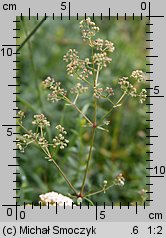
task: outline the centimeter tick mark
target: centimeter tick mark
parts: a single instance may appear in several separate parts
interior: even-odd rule
[[[146,177],[147,177],[160,178],[165,176],[163,175],[146,175]]]
[[[31,15],[30,8],[29,9],[29,21],[31,19]]]
[[[58,210],[57,202],[56,203],[56,213],[57,215],[58,211],[57,208]]]
[[[13,126],[11,127],[15,126],[18,127],[16,126],[21,126],[19,125],[1,125],[4,126],[8,126],[6,127]]]
[[[148,58],[157,58],[159,56],[155,55],[157,56],[153,55],[145,56]]]
[[[8,45],[4,44],[6,45],[2,45],[2,46],[11,47],[15,47],[16,46],[16,47],[21,45],[11,45],[12,44]]]
[[[14,86],[22,86],[19,84],[15,84],[13,85],[7,85],[11,87]]]
[[[97,208],[97,201],[95,205],[96,209],[96,221],[98,218],[98,208],[97,210],[98,206]]]
[[[136,215],[138,212],[138,206],[136,201]]]
[[[146,137],[151,138],[158,138],[158,136],[151,135],[147,135]]]
[[[152,97],[155,98],[153,97],[157,98],[165,97],[162,95],[147,95],[147,97]]]
[[[70,19],[71,10],[70,7],[71,9],[70,3],[69,1],[69,21]]]
[[[153,63],[148,63],[145,65],[153,66]]]
[[[21,196],[15,196],[12,198],[17,199],[21,198],[19,197]]]
[[[144,201],[144,210],[146,207],[146,203]]]
[[[19,180],[15,180],[12,182],[17,183],[21,183],[21,181]]]

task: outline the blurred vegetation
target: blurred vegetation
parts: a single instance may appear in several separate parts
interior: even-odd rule
[[[85,161],[88,151],[90,139],[90,132],[83,126],[85,122],[71,107],[65,106],[63,102],[53,104],[47,101],[47,92],[42,88],[41,83],[47,76],[53,77],[62,83],[63,87],[68,89],[75,84],[74,79],[66,75],[66,65],[63,59],[63,55],[67,52],[69,48],[74,48],[78,50],[82,58],[88,56],[89,52],[85,44],[82,43],[81,34],[79,27],[79,22],[73,16],[70,21],[64,17],[62,22],[59,17],[53,21],[51,17],[44,22],[33,36],[24,46],[20,51],[18,67],[22,69],[19,74],[21,86],[18,90],[21,94],[17,99],[21,101],[17,106],[26,113],[26,117],[23,124],[30,130],[33,114],[44,113],[53,125],[52,129],[49,133],[50,138],[53,133],[54,126],[60,123],[65,127],[68,132],[68,138],[70,142],[68,148],[63,151],[57,151],[58,162],[76,188],[80,188],[85,168]],[[148,157],[146,153],[147,149],[146,127],[149,127],[146,112],[148,109],[146,104],[142,105],[132,98],[128,98],[123,102],[123,106],[114,110],[108,119],[111,121],[109,127],[110,133],[98,131],[96,135],[94,149],[85,189],[96,191],[102,186],[104,179],[110,183],[121,171],[126,179],[124,187],[115,187],[111,189],[104,194],[100,194],[92,198],[100,204],[104,202],[109,205],[112,201],[116,203],[120,201],[124,204],[128,202],[142,201],[139,192],[142,188],[147,189],[146,184],[148,182],[146,169]],[[115,44],[116,49],[112,55],[112,62],[107,69],[103,70],[100,78],[102,86],[107,85],[114,88],[115,96],[115,102],[121,93],[119,85],[117,83],[119,78],[125,76],[129,76],[134,69],[141,69],[145,72],[149,70],[146,59],[146,47],[148,47],[146,40],[147,22],[146,18],[141,19],[136,17],[134,21],[130,18],[125,21],[123,17],[118,20],[111,18],[110,22],[106,16],[102,21],[96,16],[95,21],[100,28],[98,37],[110,40]],[[35,146],[29,146],[23,154],[19,152],[20,158],[18,163],[21,164],[19,180],[21,180],[20,204],[33,202],[38,203],[39,195],[50,191],[56,191],[63,194],[71,193],[63,178],[58,173],[53,164],[44,159],[45,155]],[[18,25],[20,29],[20,39],[16,40],[18,44],[22,43],[27,36],[36,26],[42,18],[37,21],[33,16],[30,21],[25,17]],[[90,101],[83,95],[79,101],[79,107],[86,112],[90,112]],[[101,117],[105,111],[109,109],[110,105],[107,101],[101,101],[98,117]]]

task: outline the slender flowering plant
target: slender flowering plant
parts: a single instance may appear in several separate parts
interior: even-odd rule
[[[43,81],[43,86],[48,92],[48,100],[55,104],[61,101],[71,106],[86,122],[86,127],[90,128],[91,138],[88,155],[85,159],[86,167],[83,175],[82,176],[82,183],[78,191],[77,190],[58,163],[55,153],[56,148],[63,150],[68,146],[69,142],[66,129],[61,125],[55,125],[56,136],[50,141],[48,138],[46,129],[50,127],[50,123],[44,114],[34,115],[32,123],[35,127],[35,131],[29,130],[25,128],[22,121],[24,114],[21,110],[19,114],[20,119],[18,121],[19,125],[27,132],[20,137],[17,146],[23,153],[27,146],[33,143],[37,144],[44,153],[47,160],[53,163],[53,164],[71,189],[72,193],[69,199],[55,192],[40,196],[41,202],[46,205],[49,200],[52,205],[58,204],[61,205],[65,201],[71,205],[71,198],[76,199],[78,204],[84,199],[93,205],[91,198],[94,195],[107,192],[113,186],[125,186],[125,179],[122,173],[118,174],[112,182],[105,180],[99,190],[90,192],[85,192],[85,187],[89,170],[90,162],[93,163],[93,148],[95,148],[95,136],[96,130],[107,131],[108,133],[107,127],[109,123],[108,117],[114,109],[121,106],[125,97],[129,96],[137,99],[141,104],[145,102],[147,95],[146,90],[142,88],[141,84],[144,79],[144,75],[142,70],[135,70],[127,77],[121,77],[118,82],[121,92],[119,99],[115,101],[113,88],[109,86],[111,82],[108,82],[108,86],[104,87],[101,86],[101,78],[102,70],[108,67],[112,60],[111,56],[115,49],[114,45],[111,41],[98,38],[96,36],[100,29],[90,18],[80,21],[80,27],[82,34],[82,38],[84,43],[91,48],[91,54],[89,58],[82,59],[76,49],[69,49],[63,59],[66,63],[66,68],[67,74],[71,76],[76,83],[74,87],[69,90],[63,88],[60,82],[56,81],[54,78],[48,77]],[[93,114],[88,115],[77,105],[81,94],[92,94],[91,96],[93,107]],[[109,110],[100,119],[98,112],[98,106],[101,99],[106,100],[111,104]]]

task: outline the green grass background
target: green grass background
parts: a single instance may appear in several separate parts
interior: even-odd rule
[[[21,94],[18,98],[20,102],[17,106],[26,113],[26,117],[23,124],[29,129],[32,127],[31,122],[34,114],[43,113],[46,115],[53,125],[49,134],[50,138],[54,133],[54,126],[60,123],[66,128],[70,142],[68,148],[63,151],[56,152],[58,157],[57,162],[63,169],[76,188],[80,188],[90,141],[90,131],[82,127],[84,120],[70,107],[65,106],[63,102],[53,104],[47,101],[47,93],[41,86],[41,82],[48,76],[53,77],[62,83],[63,87],[69,89],[77,82],[66,74],[66,64],[63,60],[63,55],[67,52],[69,48],[74,48],[78,50],[82,58],[89,56],[91,50],[84,44],[82,44],[81,33],[79,27],[79,22],[73,16],[70,21],[64,17],[62,21],[58,17],[53,21],[51,17],[42,24],[38,30],[20,51],[18,67],[22,69],[19,74],[21,86],[18,90]],[[149,127],[146,121],[148,108],[146,104],[141,105],[135,100],[131,98],[127,98],[124,102],[122,107],[115,109],[108,119],[111,121],[109,127],[110,133],[98,131],[96,135],[93,157],[91,163],[85,190],[97,190],[102,186],[104,179],[111,183],[115,176],[122,172],[126,180],[124,187],[114,187],[106,193],[95,196],[92,199],[100,204],[104,202],[109,205],[112,201],[118,203],[120,200],[124,205],[128,202],[142,201],[139,192],[143,188],[147,189],[146,184],[148,180],[146,177],[147,157],[147,150],[146,127]],[[141,19],[136,17],[134,21],[130,17],[126,21],[121,16],[118,21],[114,17],[109,21],[105,16],[102,21],[96,16],[95,21],[100,28],[100,31],[97,35],[97,37],[110,40],[115,44],[116,49],[112,55],[112,61],[108,68],[103,71],[100,77],[101,85],[113,87],[115,94],[114,100],[118,99],[121,93],[119,85],[117,83],[119,78],[125,76],[129,76],[134,69],[141,69],[145,72],[149,70],[146,64],[146,47],[148,47],[146,40],[148,27],[146,25],[148,22],[146,18]],[[22,166],[19,168],[21,184],[21,188],[19,204],[33,202],[37,205],[39,198],[39,194],[45,193],[51,191],[55,191],[66,194],[71,192],[64,180],[53,165],[43,158],[46,156],[35,146],[29,146],[23,155],[19,153],[20,157],[18,162]],[[41,21],[32,16],[30,21],[25,17],[18,25],[20,29],[19,38],[16,43],[20,44],[35,27]],[[90,113],[91,98],[81,96],[79,102],[79,107],[83,109],[87,114]],[[110,103],[101,100],[98,117],[101,117],[110,107]]]

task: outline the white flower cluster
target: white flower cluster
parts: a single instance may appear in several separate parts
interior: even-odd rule
[[[139,89],[138,84],[142,81],[144,80],[143,73],[141,70],[136,70],[134,71],[133,71],[130,77],[130,82],[128,77],[124,77],[119,79],[119,84],[122,90],[122,91],[127,92],[125,93],[131,96],[131,97],[135,97],[139,98],[139,102],[142,104],[145,100],[146,101],[147,96],[147,92],[146,89],[141,89],[141,92]],[[137,82],[133,84],[133,82],[131,83],[132,78],[133,80],[134,78]]]
[[[17,115],[18,117],[19,122],[22,124],[22,121],[25,116],[25,113],[24,112],[20,110]]]
[[[139,96],[140,98],[140,100],[139,100],[141,104],[146,101],[147,95],[147,90],[146,89],[142,89],[142,90]]]
[[[60,126],[62,125],[57,125],[56,128],[59,132],[60,133],[56,136],[55,137],[53,140],[53,147],[56,148],[58,146],[60,146],[60,149],[64,149],[66,146],[67,148],[67,146],[69,142],[69,140],[65,139],[65,136],[67,133],[64,128],[65,127]]]
[[[143,71],[141,70],[136,70],[132,72],[131,77],[135,79],[139,82],[143,81],[144,79],[143,75]]]
[[[71,76],[75,75],[77,78],[78,79],[83,80],[87,80],[89,76],[91,76],[93,74],[91,70],[88,69],[88,65],[91,64],[88,58],[87,58],[84,60],[80,59],[78,52],[74,49],[69,49],[65,56],[63,57],[64,61],[68,63],[66,67],[67,69],[67,74],[69,74]]]
[[[91,21],[91,20],[88,16],[88,18],[81,21],[80,24],[80,29],[82,29],[82,36],[83,40],[89,39],[89,40],[99,31],[99,27],[97,27],[95,23]]]
[[[50,206],[64,206],[64,202],[65,204],[65,206],[72,206],[73,202],[73,200],[68,197],[65,196],[56,192],[48,192],[50,193],[42,194],[38,197],[40,197],[40,201],[43,206],[47,205],[46,206],[48,205],[48,202]]]
[[[114,94],[113,89],[108,87],[104,88],[94,87],[94,97],[96,97],[98,99],[102,97],[105,97],[103,98],[108,97],[115,95]]]
[[[47,77],[43,82],[43,84],[44,88],[48,88],[52,91],[50,92],[52,93],[48,94],[48,100],[53,101],[51,102],[55,102],[56,100],[56,102],[62,99],[63,99],[64,95],[65,97],[67,92],[62,88],[61,87],[61,83],[59,82],[55,82],[55,80],[53,78],[49,77]]]
[[[26,147],[38,138],[39,134],[38,133],[34,133],[30,130],[28,133],[30,134],[24,134],[19,138],[17,138],[17,148],[22,152],[24,152]]]
[[[121,172],[115,179],[114,182],[114,184],[120,186],[124,186],[125,179],[122,174]]]
[[[111,53],[115,50],[114,44],[110,41],[106,40],[104,40],[99,38],[94,41],[93,42],[93,46],[95,46],[97,50],[99,50],[103,52],[103,51],[107,51]]]
[[[69,49],[67,53],[66,54],[65,56],[64,54],[63,60],[68,63],[67,68],[67,72],[69,75],[73,75],[77,70],[79,66],[80,62],[79,63],[79,58],[78,51],[77,51],[74,49]]]
[[[38,144],[42,147],[44,148],[48,148],[48,142],[44,137],[40,137],[38,140]]]
[[[36,114],[38,115],[34,115],[34,121],[32,121],[32,124],[39,126],[37,127],[43,127],[41,128],[45,127],[50,126],[50,123],[44,115],[45,114]]]
[[[93,62],[99,66],[101,67],[99,68],[106,67],[108,66],[106,65],[112,61],[112,59],[108,57],[106,52],[101,52],[103,53],[94,53],[93,60]]]

